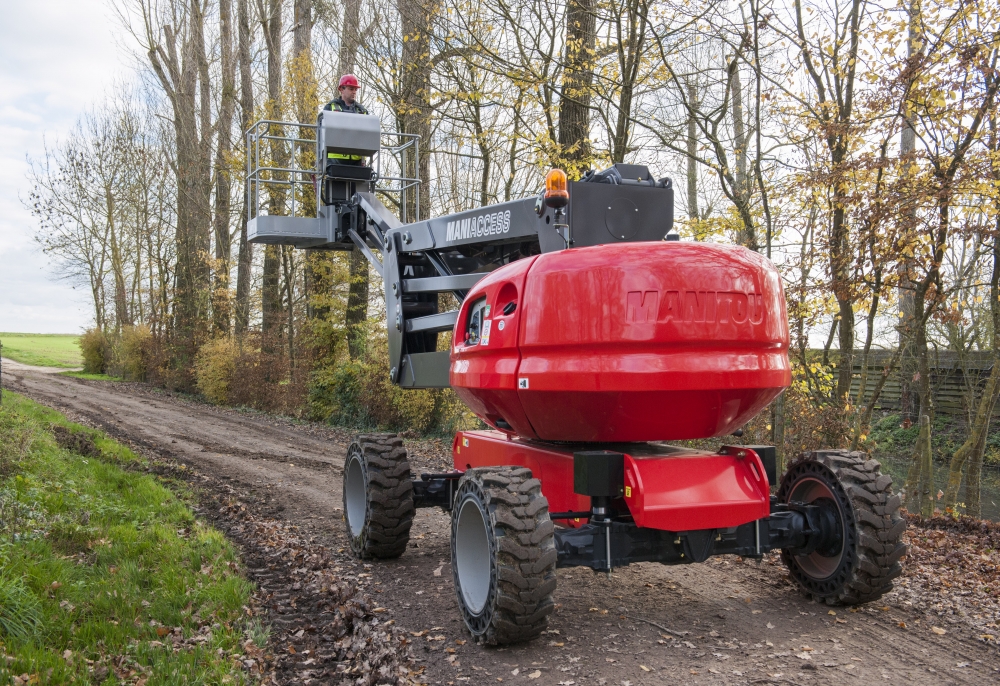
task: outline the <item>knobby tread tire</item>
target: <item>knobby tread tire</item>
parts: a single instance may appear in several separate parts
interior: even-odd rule
[[[798,566],[793,555],[783,549],[782,557],[792,576],[806,595],[829,605],[854,605],[874,601],[892,589],[893,580],[903,572],[900,561],[907,551],[902,539],[907,523],[899,516],[900,498],[891,492],[892,480],[890,476],[881,474],[879,462],[858,451],[834,450],[820,450],[803,453],[790,463],[777,494],[779,502],[786,502],[797,480],[807,475],[824,479],[837,498],[842,512],[846,513],[845,531],[845,556],[836,572],[826,580],[813,579]]]
[[[480,644],[503,645],[529,641],[539,636],[547,627],[548,617],[554,610],[553,594],[556,586],[556,570],[557,555],[554,539],[554,527],[549,517],[548,502],[542,494],[540,481],[532,477],[531,470],[523,467],[491,467],[467,470],[458,485],[452,522],[452,565],[457,597],[464,621],[474,639]],[[456,561],[455,544],[460,509],[468,496],[476,497],[482,505],[490,542],[491,574],[489,594],[485,607],[478,615],[470,611],[464,600]]]
[[[343,506],[345,522],[352,552],[361,559],[388,559],[400,557],[407,547],[411,525],[415,513],[408,457],[402,438],[395,434],[363,434],[355,437],[349,448],[344,470]],[[348,523],[347,484],[348,465],[355,455],[359,457],[363,468],[366,488],[366,503],[364,523],[358,536],[354,536]]]

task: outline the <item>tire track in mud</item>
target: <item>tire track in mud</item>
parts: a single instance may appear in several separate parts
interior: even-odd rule
[[[283,524],[297,527],[294,534],[325,548],[339,574],[362,579],[369,595],[384,611],[378,619],[406,632],[413,658],[428,683],[557,685],[635,686],[668,682],[744,684],[755,683],[832,684],[852,683],[973,684],[996,682],[1000,676],[1000,657],[995,646],[983,645],[957,616],[943,637],[929,631],[935,616],[896,591],[857,612],[815,604],[798,595],[775,555],[757,563],[724,556],[700,565],[669,567],[646,563],[616,570],[610,579],[583,569],[557,569],[556,608],[545,636],[528,645],[492,649],[473,646],[460,620],[452,583],[448,515],[438,510],[417,510],[408,549],[400,559],[362,567],[348,556],[341,515],[340,478],[349,435],[336,429],[258,414],[220,409],[135,384],[93,382],[8,369],[5,362],[4,384],[179,466],[209,498],[231,487],[253,517],[278,516]],[[443,445],[411,457],[414,473],[441,469],[446,440]],[[267,581],[267,592],[297,583],[285,574]],[[283,684],[324,680],[282,672]],[[276,622],[276,646],[290,635]],[[260,551],[246,548],[245,559],[251,561]],[[283,618],[272,608],[268,617]]]

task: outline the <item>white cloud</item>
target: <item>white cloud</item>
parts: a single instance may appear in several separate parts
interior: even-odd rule
[[[64,0],[37,0],[33,2],[5,2],[0,27],[0,331],[49,332],[77,332],[92,322],[91,307],[86,291],[60,279],[32,240],[36,222],[20,201],[30,193],[27,156],[37,159],[43,154],[45,140],[52,142],[66,137],[81,114],[97,102],[115,81],[127,76],[130,71],[118,44],[120,31],[115,18],[105,3]]]

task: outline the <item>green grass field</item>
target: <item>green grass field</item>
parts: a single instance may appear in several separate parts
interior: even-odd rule
[[[0,332],[0,340],[2,356],[24,364],[63,368],[82,367],[82,357],[77,342],[80,336],[71,334],[33,334]]]
[[[182,482],[168,489],[160,479],[142,472],[143,460],[123,446],[17,394],[4,391],[0,408],[0,683],[49,684],[242,684],[252,680],[234,657],[260,652],[267,642],[268,628],[245,616],[253,586],[239,574],[237,551],[220,532],[198,521],[189,507],[190,494]]]

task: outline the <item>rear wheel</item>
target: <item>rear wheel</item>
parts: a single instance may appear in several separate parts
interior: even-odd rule
[[[405,551],[415,510],[414,506],[408,458],[401,438],[393,434],[368,434],[357,436],[349,448],[343,474],[343,496],[344,518],[352,552],[361,559],[398,557]]]
[[[463,620],[477,642],[491,645],[518,643],[536,638],[547,627],[548,615],[555,609],[552,597],[556,584],[555,569],[557,558],[547,500],[541,493],[540,482],[533,478],[530,469],[515,467],[469,469],[459,482],[452,512],[452,552],[454,583]]]
[[[875,600],[892,589],[892,580],[901,574],[900,560],[906,552],[902,537],[906,524],[899,514],[900,497],[891,493],[892,477],[881,474],[879,463],[861,452],[823,450],[804,453],[791,463],[781,482],[777,497],[780,502],[824,505],[836,516],[840,539],[825,548],[801,556],[784,549],[781,556],[792,576],[807,595],[831,605],[851,605]]]

